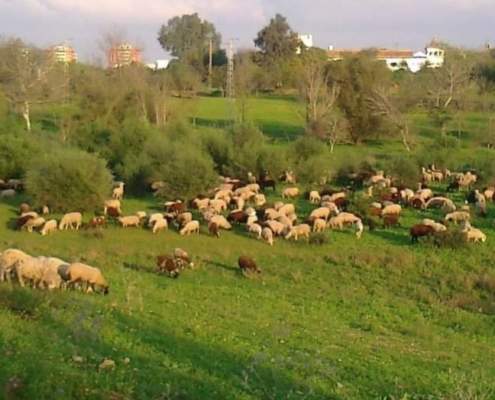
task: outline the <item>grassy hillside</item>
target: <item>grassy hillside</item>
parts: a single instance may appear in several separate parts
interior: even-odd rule
[[[439,250],[428,245],[410,246],[407,228],[421,217],[408,210],[402,228],[368,233],[358,242],[352,232],[328,232],[329,243],[321,246],[278,240],[273,248],[248,237],[240,227],[216,240],[206,235],[182,239],[174,230],[155,236],[147,231],[112,227],[100,234],[89,232],[59,232],[49,237],[12,231],[9,226],[18,201],[0,204],[0,248],[18,247],[34,255],[51,255],[99,266],[112,284],[109,297],[72,292],[48,293],[0,284],[0,388],[14,376],[22,381],[19,398],[248,399],[487,399],[495,396],[495,337],[493,319],[495,312],[495,276],[492,265],[495,235],[491,225],[495,208],[490,206],[490,218],[474,223],[488,232],[488,244],[456,250]],[[188,250],[198,266],[175,280],[153,274],[155,255],[170,252],[176,245]],[[236,261],[240,253],[254,256],[264,271],[260,279],[247,279],[237,272]],[[152,210],[158,205],[154,199],[126,200],[125,211]],[[99,371],[98,366],[106,357],[117,362],[113,371]],[[305,200],[296,203],[302,217],[311,209]],[[74,361],[73,356],[82,357],[83,361]]]
[[[111,285],[109,296],[85,295],[78,292],[47,293],[0,282],[0,398],[39,399],[342,399],[402,399],[467,400],[495,398],[495,272],[492,265],[495,246],[495,206],[490,203],[488,219],[476,219],[472,224],[487,233],[488,243],[454,250],[436,248],[428,244],[411,246],[408,228],[426,216],[440,218],[440,213],[405,211],[401,228],[366,232],[359,242],[351,231],[326,233],[328,243],[321,246],[277,240],[272,248],[248,236],[242,227],[215,239],[207,235],[204,225],[200,236],[182,238],[175,229],[153,236],[148,230],[111,227],[104,231],[58,232],[48,238],[11,229],[21,197],[9,202],[0,200],[0,251],[13,246],[35,255],[53,255],[71,261],[81,261],[101,268]],[[258,98],[249,100],[248,114],[279,147],[304,132],[304,116],[300,104],[292,98]],[[200,132],[204,127],[223,128],[234,118],[236,106],[223,98],[201,98],[180,103]],[[375,155],[378,159],[404,154],[401,144],[396,139],[371,142],[364,146],[339,145],[329,162]],[[458,147],[441,151],[466,163],[478,156],[477,138],[487,125],[488,115],[469,114]],[[175,247],[185,248],[193,257],[196,267],[175,280],[154,274],[155,256],[173,251]],[[411,115],[419,145],[433,142],[436,133],[424,114]],[[256,258],[264,274],[251,280],[238,273],[237,259],[242,253]],[[155,198],[125,199],[124,213],[162,209]],[[301,220],[312,210],[306,200],[295,202]],[[99,366],[106,357],[116,362],[114,370],[99,370]],[[454,198],[459,205],[464,202],[461,193]],[[435,193],[445,191],[445,184],[435,189]],[[278,193],[270,197],[270,201],[281,199]]]

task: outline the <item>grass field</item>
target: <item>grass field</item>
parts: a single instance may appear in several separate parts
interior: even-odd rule
[[[489,217],[472,223],[487,233],[488,243],[454,250],[439,249],[428,244],[411,246],[407,229],[422,217],[439,216],[436,212],[420,214],[406,210],[401,228],[366,232],[359,242],[351,231],[327,232],[328,242],[321,246],[277,240],[273,248],[247,236],[242,227],[215,239],[205,234],[184,239],[174,230],[154,236],[147,230],[111,227],[102,232],[58,232],[48,237],[11,230],[11,223],[22,197],[10,202],[0,202],[0,251],[13,246],[34,255],[53,255],[71,261],[79,260],[101,268],[111,285],[109,296],[87,295],[76,292],[47,293],[0,283],[0,398],[41,399],[247,399],[423,399],[495,399],[495,272],[493,268],[495,206],[489,205]],[[259,102],[253,113],[268,135],[270,126],[278,127],[274,133],[292,129],[296,134],[302,130],[294,101],[278,101],[273,111]],[[154,257],[171,251],[179,246],[191,253],[197,266],[175,280],[154,274]],[[201,99],[195,116],[211,122],[228,120],[228,111],[222,99]],[[247,279],[237,272],[237,259],[242,254],[253,256],[264,271],[260,278]],[[155,198],[125,199],[124,211],[153,210],[160,205]],[[357,151],[384,153],[399,146],[378,144]],[[299,216],[304,217],[311,209],[306,200],[296,202]],[[115,370],[98,370],[105,357],[116,361]],[[17,377],[21,387],[15,391],[8,382]]]

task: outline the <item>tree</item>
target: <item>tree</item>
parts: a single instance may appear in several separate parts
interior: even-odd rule
[[[269,21],[271,22],[259,32],[254,42],[255,46],[261,50],[268,63],[273,64],[285,60],[294,56],[295,55],[300,44],[297,33],[292,30],[286,18],[279,14],[275,14],[277,15]]]
[[[448,122],[454,118],[454,114],[462,109],[465,97],[473,82],[473,78],[476,64],[475,59],[469,53],[453,48],[449,48],[444,66],[440,68],[427,68],[419,74],[422,79],[424,96],[423,103],[433,123],[440,128],[442,135],[446,134],[447,126]]]
[[[388,81],[390,74],[384,63],[376,61],[365,54],[363,54],[349,58],[338,64],[333,64],[332,79],[339,83],[340,89],[338,100],[338,105],[342,112],[347,122],[349,130],[349,135],[352,141],[357,144],[377,133],[382,121],[382,117],[373,112],[369,107],[368,100],[376,85],[383,84]]]
[[[256,86],[255,78],[258,72],[259,68],[251,59],[251,53],[247,52],[242,52],[236,56],[235,62],[236,70],[234,84],[234,89],[239,122],[244,123],[247,119],[248,106],[249,98],[253,92]]]
[[[300,86],[300,94],[304,101],[306,106],[306,116],[307,132],[322,139],[326,139],[330,136],[330,132],[335,133],[337,123],[334,108],[340,89],[339,84],[335,81],[331,81],[330,76],[330,71],[326,57],[323,51],[308,51],[303,58],[302,62]]]
[[[33,104],[47,102],[53,98],[55,92],[63,87],[63,82],[60,81],[64,76],[48,52],[32,47],[25,45],[20,39],[10,39],[0,44],[0,85],[8,102],[13,110],[21,114],[25,122],[26,130],[31,132],[31,109]]]
[[[163,49],[170,52],[172,56],[177,57],[183,63],[194,66],[200,72],[204,72],[204,59],[208,52],[211,39],[213,46],[213,51],[218,51],[221,44],[221,36],[216,30],[215,26],[210,22],[201,19],[197,13],[189,15],[177,16],[169,20],[166,25],[161,26],[158,36],[158,40]]]

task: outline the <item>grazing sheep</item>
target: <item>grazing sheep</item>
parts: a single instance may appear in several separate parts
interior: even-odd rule
[[[470,216],[469,212],[461,211],[456,211],[446,215],[445,220],[445,222],[454,222],[454,224],[457,224],[463,222],[470,221]]]
[[[199,210],[202,210],[208,208],[210,201],[210,199],[206,198],[203,199],[195,198],[192,203],[195,208]]]
[[[19,217],[25,217],[30,216],[32,218],[37,218],[39,217],[38,213],[37,213],[33,211],[29,211],[31,212],[26,212],[20,215],[22,216]]]
[[[31,209],[30,205],[26,203],[22,203],[19,207],[19,215],[23,215],[31,211]]]
[[[256,193],[254,194],[258,194],[260,190],[260,185],[256,183],[253,183],[246,185],[245,188],[250,191]]]
[[[30,257],[29,255],[22,251],[17,249],[8,249],[0,253],[0,281],[4,281],[6,278],[9,282],[11,273],[14,269],[15,264],[19,261],[21,261]]]
[[[16,221],[16,227],[18,230],[22,230],[27,222],[28,221],[34,218],[30,215],[22,217],[19,217]]]
[[[132,227],[139,227],[141,221],[139,217],[137,216],[127,216],[123,217],[119,217],[118,220],[121,225],[123,228]]]
[[[423,189],[421,189],[416,192],[416,196],[417,196],[423,200],[425,202],[432,198],[433,197],[433,193],[431,189],[425,188]]]
[[[265,223],[266,226],[271,229],[271,230],[275,236],[281,236],[286,228],[285,225],[277,221],[270,220]]]
[[[294,187],[290,188],[286,188],[282,193],[282,198],[286,199],[289,198],[294,198],[298,196],[299,196],[300,192],[298,188]]]
[[[326,228],[327,221],[325,219],[317,218],[313,220],[313,232],[318,233],[324,232]]]
[[[58,289],[62,287],[63,281],[62,274],[65,278],[67,276],[60,272],[65,271],[69,268],[69,264],[62,260],[54,257],[38,257],[39,262],[41,263],[41,267],[43,271],[40,284],[49,290]]]
[[[25,287],[26,281],[30,282],[33,288],[38,287],[42,279],[43,274],[44,270],[43,270],[41,261],[39,258],[31,257],[27,257],[20,260],[15,263],[14,268],[18,281],[21,287]]]
[[[446,226],[440,223],[430,219],[423,219],[422,224],[423,225],[432,227],[436,233],[443,232],[447,231],[447,230]]]
[[[277,210],[280,215],[287,216],[292,215],[296,213],[294,205],[289,203],[290,204],[285,204]]]
[[[211,235],[216,237],[219,238],[220,238],[220,232],[219,234],[220,229],[218,225],[214,222],[212,222],[210,221],[208,225],[208,230]]]
[[[238,260],[238,265],[242,272],[245,273],[261,273],[261,271],[258,267],[256,263],[252,258],[245,256],[240,256]]]
[[[248,214],[241,210],[237,210],[239,211],[233,211],[228,215],[227,220],[229,222],[235,224],[246,223],[249,216]]]
[[[72,212],[74,213],[69,213],[64,215],[61,220],[59,226],[59,230],[65,230],[69,228],[72,229],[79,230],[82,224],[82,214],[78,212]]]
[[[184,236],[185,235],[196,234],[194,233],[199,234],[200,230],[200,225],[199,221],[194,220],[185,225],[180,231],[180,235]]]
[[[109,199],[111,200],[106,200],[104,203],[104,215],[107,215],[108,213],[108,209],[111,208],[117,211],[119,217],[122,213],[121,207],[121,203],[120,200],[114,199]]]
[[[126,185],[122,182],[118,182],[116,187],[113,190],[112,194],[112,198],[118,200],[122,200],[124,195],[124,185]]]
[[[425,209],[426,203],[424,199],[416,195],[410,199],[410,203],[413,208],[421,210]]]
[[[280,217],[280,213],[273,208],[269,208],[264,210],[264,216],[265,220],[275,220],[279,218]]]
[[[274,237],[273,232],[270,228],[266,227],[264,228],[263,228],[261,233],[261,237],[263,240],[264,241],[271,246],[275,245],[274,244]]]
[[[218,213],[220,213],[227,210],[227,204],[224,200],[218,199],[216,200],[210,200],[209,205],[209,207],[213,209]]]
[[[168,228],[168,223],[166,219],[162,217],[163,218],[154,220],[152,226],[152,233],[155,234],[163,230],[169,229]]]
[[[309,194],[309,199],[310,203],[315,204],[319,204],[321,201],[321,197],[318,191],[311,191]]]
[[[402,209],[402,208],[400,205],[396,204],[392,204],[384,207],[381,212],[382,217],[388,215],[395,215],[400,216]]]
[[[328,225],[331,229],[337,229],[342,230],[345,225],[351,225],[355,224],[359,220],[360,220],[358,217],[353,214],[349,213],[340,213],[337,217],[333,217],[329,220]]]
[[[74,263],[69,265],[67,269],[67,273],[68,281],[69,285],[74,286],[77,284],[81,284],[90,287],[93,291],[102,290],[106,296],[109,292],[109,286],[101,272],[98,268],[93,267],[80,263]]]
[[[213,223],[217,225],[218,229],[232,230],[232,225],[228,222],[226,218],[221,215],[215,215],[217,216],[213,216],[210,220],[210,223]]]
[[[435,232],[434,228],[431,226],[420,224],[414,226],[410,229],[411,241],[413,243],[417,243],[419,239],[419,238],[433,235]]]
[[[410,203],[411,200],[414,196],[414,191],[410,189],[406,188],[407,189],[404,189],[399,192],[400,194],[401,199],[405,204]]]
[[[357,239],[359,239],[361,238],[364,231],[364,225],[361,219],[357,218],[359,219],[355,222],[356,228],[356,235]]]
[[[151,228],[152,228],[156,221],[165,219],[163,214],[161,213],[155,213],[151,215],[150,216],[148,220],[148,227]]]
[[[178,215],[187,211],[186,208],[186,204],[182,203],[182,201],[178,200],[174,202],[167,202],[164,204],[166,212]]]
[[[157,257],[156,263],[157,269],[157,273],[161,274],[165,274],[172,278],[178,278],[180,273],[181,269],[174,257],[163,255]]]
[[[317,219],[322,219],[326,221],[328,221],[331,212],[330,208],[326,207],[322,207],[312,211],[309,217],[309,220],[313,221]]]
[[[106,223],[107,223],[106,217],[102,216],[96,216],[91,219],[87,226],[88,228],[92,228],[93,229],[106,227]]]
[[[254,203],[256,207],[261,207],[267,203],[266,198],[264,194],[257,194],[254,198]]]
[[[17,192],[13,189],[8,189],[0,191],[0,198],[10,198],[15,197],[16,193]]]
[[[180,214],[179,214],[176,219],[176,220],[180,227],[182,227],[193,220],[193,218],[192,213],[188,212]]]
[[[474,228],[470,227],[470,228],[464,231],[466,239],[467,242],[471,242],[475,243],[479,242],[483,243],[486,242],[487,237],[486,236],[481,230]]]
[[[400,215],[394,214],[387,214],[383,216],[383,224],[384,228],[389,228],[397,226],[400,226]]]
[[[261,239],[262,235],[262,228],[259,224],[255,223],[250,223],[252,224],[248,224],[247,227],[249,233],[254,235],[258,238],[256,239]]]
[[[135,214],[140,220],[140,221],[145,219],[147,217],[147,213],[144,211],[139,211]]]
[[[293,221],[289,218],[284,215],[281,215],[276,221],[280,222],[281,223],[286,227],[284,228],[288,228],[290,229],[293,225]]]
[[[190,257],[188,253],[184,250],[180,248],[175,248],[173,254],[174,257],[176,261],[179,265],[181,269],[183,269],[187,266],[192,267],[194,266],[194,263],[192,262]]]
[[[50,220],[45,223],[40,231],[40,233],[42,236],[46,236],[47,234],[52,233],[56,231],[58,227],[57,221],[53,219],[54,220]]]
[[[309,240],[309,238],[311,231],[311,227],[307,224],[302,224],[290,228],[290,229],[285,238],[287,240],[294,238],[294,240],[298,241],[299,237],[304,237]]]
[[[232,191],[230,190],[220,190],[216,192],[214,198],[216,200],[222,200],[228,203],[231,199],[233,195]]]
[[[41,227],[45,224],[45,219],[41,217],[36,218],[32,218],[32,216],[22,227],[22,229],[26,229],[28,232],[32,233],[33,231],[33,229],[37,229]]]

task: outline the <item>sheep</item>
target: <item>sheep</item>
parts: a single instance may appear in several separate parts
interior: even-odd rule
[[[64,280],[62,277],[66,278],[66,272],[69,266],[68,263],[60,259],[53,257],[38,257],[38,259],[41,264],[42,271],[41,284],[43,286],[49,290],[55,289],[59,289],[62,285]]]
[[[219,226],[215,223],[210,221],[208,225],[208,230],[211,235],[216,237],[220,239],[220,235],[219,230],[220,232]]]
[[[233,211],[228,215],[227,220],[229,222],[235,224],[246,223],[249,217],[244,211],[240,210],[238,211]]]
[[[256,214],[248,216],[246,223],[248,225],[250,225],[257,222],[258,220],[258,216]]]
[[[26,213],[31,211],[31,208],[29,204],[25,203],[21,203],[19,207],[19,215],[21,215],[26,214]]]
[[[165,219],[163,214],[161,213],[153,213],[155,214],[151,214],[148,220],[148,227],[151,228],[152,228],[156,221],[161,220]]]
[[[26,223],[31,219],[33,219],[33,217],[29,215],[24,217],[19,217],[16,221],[16,229],[21,230],[22,230]]]
[[[254,198],[254,203],[256,207],[261,207],[267,203],[266,198],[264,194],[256,194]]]
[[[80,227],[82,223],[82,214],[78,212],[72,212],[74,213],[69,213],[64,215],[61,220],[59,226],[59,230],[65,230],[69,228],[72,229],[79,230]]]
[[[119,217],[118,220],[121,225],[123,228],[132,227],[139,227],[141,221],[139,217],[134,215],[132,216]]]
[[[479,242],[483,243],[486,242],[487,237],[486,236],[481,230],[474,228],[470,228],[464,231],[465,237],[467,242],[471,242],[475,243]]]
[[[147,213],[144,211],[139,211],[135,214],[140,220],[140,221],[145,219],[147,217]]]
[[[325,199],[328,201],[335,203],[337,200],[346,198],[347,196],[348,195],[344,192],[336,192],[338,193],[334,193]]]
[[[126,185],[122,182],[118,182],[116,187],[113,189],[112,194],[112,198],[117,200],[121,200],[123,199],[124,191],[124,185]]]
[[[431,189],[425,188],[426,189],[421,189],[416,192],[416,196],[417,196],[423,200],[425,202],[432,198],[433,197],[433,193]]]
[[[31,257],[27,257],[20,260],[15,263],[14,268],[18,281],[21,287],[25,287],[25,281],[30,281],[34,288],[38,287],[42,279],[43,274],[44,270],[43,270],[41,261],[39,258]]]
[[[98,268],[93,267],[80,263],[74,263],[69,265],[67,269],[67,273],[68,281],[69,285],[73,286],[77,284],[82,284],[90,287],[93,291],[102,290],[106,296],[109,292],[109,286],[107,282]]]
[[[101,227],[105,227],[107,223],[106,217],[102,216],[95,216],[97,217],[93,217],[89,222],[87,226],[87,228],[93,228],[93,229]]]
[[[318,233],[324,232],[326,228],[327,221],[325,219],[317,218],[312,221],[313,223],[313,232]]]
[[[269,220],[271,221],[268,221],[264,224],[269,228],[270,228],[274,235],[279,236],[281,236],[282,235],[284,230],[285,230],[285,225],[277,221]]]
[[[338,229],[342,230],[345,224],[346,225],[351,225],[356,223],[359,219],[358,217],[353,214],[349,213],[340,213],[337,217],[333,217],[329,220],[328,225],[331,229]]]
[[[16,191],[13,189],[8,189],[0,191],[0,198],[11,198],[16,196]]]
[[[256,239],[261,239],[262,235],[262,228],[259,224],[255,223],[250,223],[252,224],[248,224],[247,227],[249,233],[254,235],[258,238]]]
[[[193,220],[185,225],[180,231],[180,235],[184,236],[185,235],[195,234],[195,233],[199,234],[200,230],[200,226],[199,221]]]
[[[210,200],[209,205],[209,207],[213,208],[217,213],[221,213],[223,211],[227,210],[227,204],[224,200],[218,199],[216,200]]]
[[[39,217],[38,213],[37,213],[33,211],[31,211],[23,213],[19,216],[22,217],[26,217],[28,216],[32,218],[37,218]]]
[[[244,207],[246,202],[243,198],[239,197],[235,197],[230,201],[231,206],[234,206],[236,210],[242,210]]]
[[[161,219],[155,219],[152,225],[152,233],[155,234],[163,230],[169,229],[168,228],[168,223],[166,219],[162,217]]]
[[[256,183],[253,183],[246,185],[245,188],[250,191],[256,193],[254,194],[258,194],[260,190],[260,185]]]
[[[298,196],[299,196],[299,189],[295,187],[291,187],[293,188],[286,188],[282,193],[282,198],[286,199],[287,198],[294,198]]]
[[[157,273],[161,274],[163,273],[167,275],[172,278],[178,278],[181,269],[175,258],[167,255],[157,256],[156,263],[157,269]]]
[[[261,239],[266,243],[271,246],[275,245],[274,244],[274,236],[273,231],[268,227],[264,227],[266,228],[262,228],[261,235]]]
[[[45,219],[41,217],[37,217],[39,218],[30,218],[22,227],[22,229],[26,229],[28,232],[32,233],[34,228],[35,229],[42,227],[45,223]]]
[[[43,215],[47,215],[50,214],[50,210],[48,206],[47,205],[43,205],[45,206],[41,207],[40,213]]]
[[[233,194],[231,190],[220,190],[216,192],[214,198],[216,200],[223,200],[226,202],[230,202],[230,198],[231,199]]]
[[[421,224],[423,225],[432,227],[436,233],[443,232],[447,231],[447,230],[446,226],[433,220],[429,219],[423,219],[422,223]]]
[[[396,226],[400,226],[400,215],[394,214],[387,214],[383,216],[383,224],[384,228],[390,228]]]
[[[232,225],[228,222],[226,218],[221,215],[217,215],[213,217],[212,217],[210,221],[210,223],[213,223],[217,225],[218,229],[232,230]]]
[[[120,200],[116,199],[109,199],[111,200],[106,200],[104,203],[104,215],[107,215],[108,209],[110,208],[114,209],[118,211],[119,215],[122,213],[121,208],[121,204]]]
[[[275,221],[277,221],[283,224],[286,228],[290,228],[293,226],[293,222],[291,219],[284,215],[282,215]]]
[[[318,191],[311,191],[309,194],[309,200],[311,204],[319,204],[321,201],[321,197]]]
[[[192,267],[194,267],[194,263],[192,262],[190,257],[188,253],[184,250],[180,248],[175,248],[173,254],[177,264],[178,264],[181,269],[183,269],[187,266]]]
[[[10,276],[15,266],[16,262],[21,261],[30,257],[29,255],[22,251],[17,249],[8,249],[0,253],[0,281],[4,281],[6,279],[10,282]]]
[[[207,198],[201,199],[198,198],[194,199],[192,203],[193,203],[194,207],[200,210],[208,208],[210,200]]]
[[[275,220],[280,217],[280,213],[274,209],[272,208],[267,208],[269,209],[265,209],[264,214],[265,219],[268,220]]]
[[[46,236],[47,234],[52,233],[56,231],[58,227],[57,221],[53,219],[54,220],[50,220],[45,223],[40,231],[40,233],[42,236]]]
[[[419,239],[419,238],[433,235],[435,232],[434,228],[432,226],[420,224],[418,224],[413,226],[410,230],[411,240],[412,243],[417,243]]]
[[[445,220],[445,222],[453,222],[456,224],[466,221],[470,221],[470,217],[471,218],[469,213],[464,211],[456,211],[446,215]]]
[[[414,196],[414,191],[410,189],[406,188],[407,189],[404,189],[399,192],[401,198],[404,203],[410,203],[411,200]]]
[[[297,242],[299,238],[300,237],[304,237],[309,240],[309,236],[311,232],[311,227],[307,224],[302,224],[290,228],[289,232],[286,234],[285,239],[288,240],[292,238],[294,238]]]
[[[277,210],[280,215],[286,216],[291,215],[296,213],[294,205],[289,203],[290,204],[285,204]]]
[[[176,220],[180,227],[182,227],[193,220],[193,218],[192,213],[188,212],[184,212],[186,213],[182,213],[177,216]]]
[[[177,201],[171,202],[167,202],[164,204],[165,210],[167,213],[171,213],[177,215],[182,214],[180,213],[186,212],[186,204],[182,203],[182,201],[178,200]]]
[[[252,172],[248,172],[247,176],[249,184],[250,183],[256,183],[257,181],[256,177],[254,176]]]
[[[261,273],[261,271],[258,267],[255,261],[249,257],[245,256],[240,256],[238,260],[238,265],[240,269],[243,273]]]
[[[364,230],[364,226],[362,220],[358,218],[359,219],[355,222],[356,228],[356,235],[357,239],[360,239]]]
[[[121,211],[117,209],[112,207],[108,207],[105,212],[105,216],[107,216],[111,218],[118,218],[122,216],[122,212]]]
[[[381,212],[382,217],[389,215],[395,215],[400,216],[401,210],[402,212],[402,208],[400,205],[396,204],[392,204],[384,207]]]

